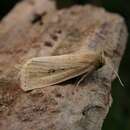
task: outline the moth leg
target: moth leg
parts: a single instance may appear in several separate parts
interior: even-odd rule
[[[87,73],[83,75],[76,84],[76,87],[78,87],[81,82],[88,76],[88,73]]]

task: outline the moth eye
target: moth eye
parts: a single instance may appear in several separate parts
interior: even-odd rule
[[[51,69],[47,72],[50,73],[54,73],[56,71],[53,69]]]
[[[97,67],[98,68],[100,68],[104,65],[101,63],[99,63]]]

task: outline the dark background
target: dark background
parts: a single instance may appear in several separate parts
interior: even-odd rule
[[[117,79],[113,82],[112,87],[112,91],[113,103],[108,115],[105,121],[103,126],[103,130],[130,130],[130,86],[129,88],[130,82],[129,78],[130,76],[130,67],[129,69],[130,63],[130,59],[129,61],[130,53],[130,38],[129,36],[128,42],[124,56],[120,66],[119,73],[120,76],[122,81],[124,82],[125,86],[124,88],[122,87]],[[95,4],[95,5],[104,7],[105,9],[109,11],[118,13],[124,17],[127,25],[128,27],[128,32],[130,29],[130,0],[57,0],[57,6],[60,10],[60,8],[68,7],[74,4],[85,4],[90,3]],[[15,5],[16,3],[22,1],[20,0],[0,0],[0,19],[6,15]]]

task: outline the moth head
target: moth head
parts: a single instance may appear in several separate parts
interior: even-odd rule
[[[99,68],[100,68],[104,65],[105,65],[106,62],[105,57],[103,49],[102,51],[98,51],[97,53],[98,57],[98,65],[97,63],[98,67]]]

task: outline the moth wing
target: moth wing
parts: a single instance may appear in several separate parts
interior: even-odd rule
[[[75,77],[88,71],[88,72],[92,70],[94,67],[93,63],[95,63],[96,57],[96,55],[92,54],[69,54],[69,55],[51,56],[45,57],[41,57],[33,58],[29,60],[26,62],[21,70],[20,80],[21,82],[21,88],[25,91],[32,90],[32,89],[45,87],[56,84],[71,78]]]

